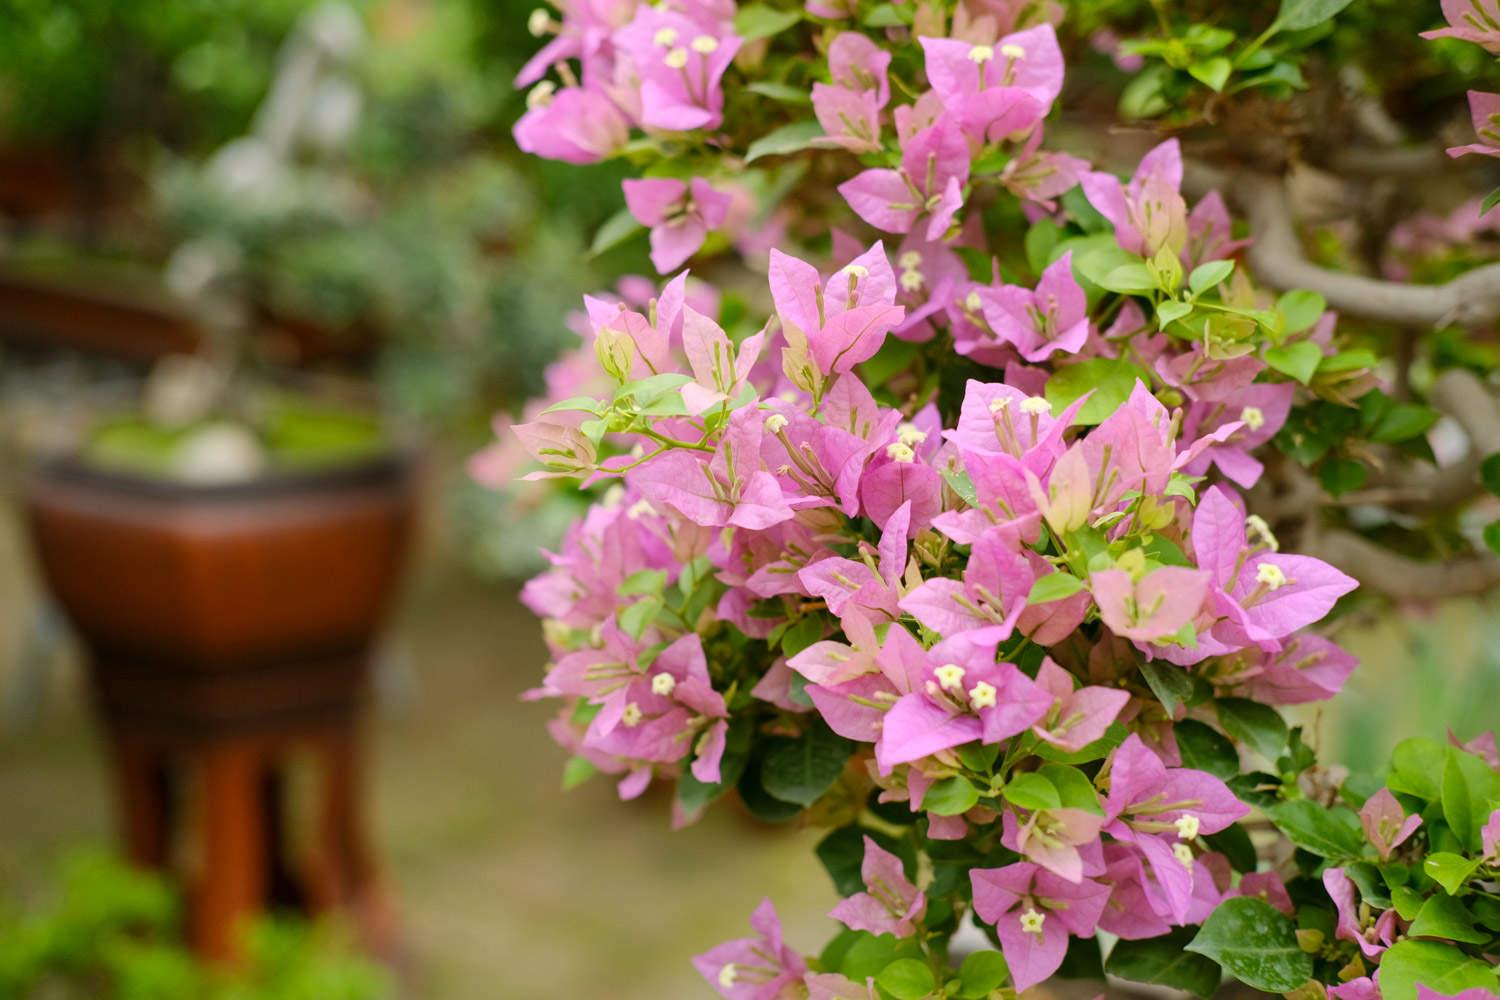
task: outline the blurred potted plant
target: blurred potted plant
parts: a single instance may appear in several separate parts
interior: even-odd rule
[[[192,836],[201,865],[192,900],[192,942],[205,954],[224,958],[237,952],[236,924],[276,901],[353,909],[374,945],[387,941],[389,929],[359,806],[358,711],[366,685],[371,648],[399,579],[416,508],[417,471],[414,451],[370,410],[277,390],[248,376],[250,319],[243,247],[222,238],[202,237],[180,247],[168,266],[168,285],[192,306],[210,341],[203,357],[165,361],[151,374],[142,410],[105,421],[79,451],[43,464],[31,482],[27,502],[37,554],[51,591],[83,637],[111,747],[129,856],[139,864],[170,866],[179,836]],[[353,132],[361,98],[346,69],[362,41],[359,18],[343,5],[324,5],[310,12],[288,43],[279,74],[253,133],[224,147],[206,167],[207,183],[246,202],[272,204],[289,185],[296,156],[335,151]],[[301,850],[289,843],[283,787],[291,753],[312,758],[321,774],[315,830]],[[195,785],[193,817],[181,808]]]

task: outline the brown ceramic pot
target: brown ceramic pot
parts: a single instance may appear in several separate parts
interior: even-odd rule
[[[41,466],[25,499],[37,557],[49,588],[83,640],[116,776],[127,852],[139,864],[181,872],[190,887],[193,941],[209,957],[233,957],[241,919],[281,902],[352,910],[378,946],[388,933],[360,807],[357,716],[367,686],[369,654],[401,577],[416,506],[415,462],[409,455],[393,454],[333,472],[265,477],[242,485],[190,486],[104,471],[69,458]],[[298,845],[285,815],[284,779],[291,760],[312,764],[317,776],[314,813]]]

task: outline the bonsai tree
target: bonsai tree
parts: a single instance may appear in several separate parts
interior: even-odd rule
[[[1494,86],[1500,14],[1492,1],[1297,0],[1271,4],[817,0],[801,4],[626,3],[533,13],[529,28],[548,41],[518,78],[531,108],[514,130],[521,149],[565,163],[628,162],[623,208],[595,244],[647,237],[660,282],[587,299],[587,338],[603,387],[581,378],[515,430],[548,477],[578,477],[596,501],[523,596],[542,620],[552,659],[535,696],[563,701],[550,734],[572,752],[566,783],[606,772],[631,799],[656,780],[675,780],[673,823],[686,824],[731,791],[755,817],[830,826],[817,851],[841,895],[835,937],[811,956],[785,942],[769,899],[751,917],[752,934],[694,959],[709,986],[732,999],[1008,996],[1059,975],[1103,975],[1211,995],[1226,977],[1268,994],[1396,999],[1500,993],[1500,762],[1492,736],[1400,742],[1384,775],[1363,777],[1326,761],[1279,709],[1334,697],[1356,662],[1317,629],[1328,617],[1485,589],[1500,578],[1490,490],[1500,485],[1500,419],[1491,387],[1500,269],[1485,261],[1492,205],[1472,154],[1500,154],[1499,96],[1468,94],[1476,136],[1458,138],[1466,88]]]

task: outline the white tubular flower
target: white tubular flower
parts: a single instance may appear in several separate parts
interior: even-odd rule
[[[962,691],[962,683],[966,673],[965,669],[961,666],[956,664],[947,664],[937,668],[934,672],[940,686],[944,689],[952,691]]]
[[[675,689],[678,681],[670,674],[663,671],[653,676],[651,682],[651,689],[654,694],[661,696],[670,696]]]
[[[1256,576],[1257,582],[1272,591],[1278,590],[1289,582],[1284,572],[1280,567],[1270,563],[1262,563],[1257,567]]]

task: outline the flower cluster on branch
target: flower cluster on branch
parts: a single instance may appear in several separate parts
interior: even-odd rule
[[[764,821],[809,817],[833,828],[818,850],[844,900],[830,914],[844,929],[813,958],[787,946],[769,900],[751,918],[755,933],[695,959],[708,984],[733,1000],[1010,996],[1061,973],[1097,972],[1211,995],[1226,974],[1264,992],[1388,1000],[1500,990],[1500,763],[1489,743],[1403,742],[1383,782],[1324,766],[1276,708],[1332,698],[1355,660],[1314,629],[1357,584],[1331,562],[1286,550],[1245,494],[1327,432],[1306,419],[1321,406],[1355,414],[1356,433],[1387,446],[1419,448],[1437,413],[1392,396],[1371,350],[1349,344],[1324,296],[1270,277],[1219,193],[1187,199],[1179,140],[1160,141],[1126,180],[1045,142],[1064,88],[1063,4],[809,2],[806,8],[707,0],[603,0],[532,18],[550,40],[517,82],[533,89],[515,138],[523,150],[576,164],[618,157],[639,167],[604,243],[649,229],[650,260],[669,280],[587,299],[584,326],[599,372],[513,429],[546,477],[576,478],[599,498],[522,596],[543,622],[552,661],[533,698],[562,701],[551,734],[573,753],[569,782],[603,771],[632,799],[658,779],[675,780],[674,823],[687,824],[728,793]],[[1291,86],[1283,70],[1346,3],[1288,0],[1274,22],[1230,61],[1227,38],[1189,30],[1181,50],[1092,39],[1126,67],[1159,57],[1215,93]],[[734,246],[765,291],[717,290],[678,268]],[[1444,3],[1455,34],[1486,45],[1500,35],[1489,0]],[[994,946],[959,955],[954,936],[976,926]]]

